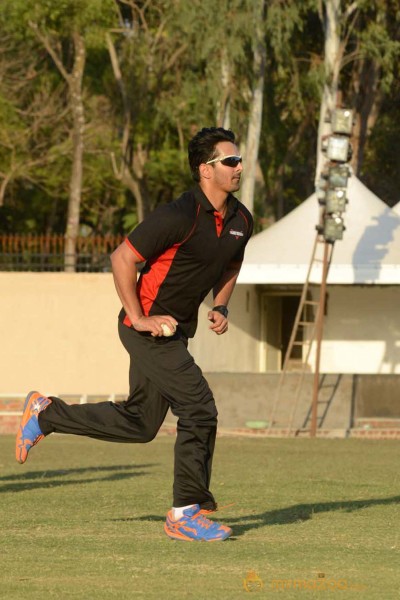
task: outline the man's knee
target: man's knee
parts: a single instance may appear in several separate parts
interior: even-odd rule
[[[152,441],[156,436],[160,428],[159,426],[145,426],[141,432],[141,437],[140,442],[143,443],[148,443]]]
[[[209,426],[217,426],[217,421],[218,413],[214,399],[212,396],[202,403],[188,403],[172,410],[173,414],[181,420],[195,422],[200,425]]]

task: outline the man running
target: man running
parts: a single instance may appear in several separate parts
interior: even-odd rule
[[[252,233],[253,223],[251,214],[233,195],[240,187],[242,164],[233,132],[222,128],[202,128],[189,143],[188,156],[195,187],[184,193],[175,201],[159,207],[130,233],[126,239],[110,256],[116,289],[123,307],[119,316],[119,337],[130,356],[129,397],[123,403],[103,402],[95,404],[69,405],[57,397],[45,397],[37,392],[28,393],[16,444],[16,458],[21,464],[26,461],[29,449],[51,432],[75,434],[113,442],[144,443],[154,439],[169,409],[178,418],[174,467],[173,506],[168,513],[164,529],[170,538],[188,541],[216,541],[228,538],[233,530],[204,516],[218,509],[210,488],[211,471],[217,427],[217,412],[213,395],[201,371],[188,351],[188,338],[193,337],[196,331],[199,306],[209,292],[213,289],[214,307],[208,313],[210,329],[219,336],[228,330],[228,305],[241,267],[245,247]],[[138,279],[138,264],[145,262],[144,266]]]

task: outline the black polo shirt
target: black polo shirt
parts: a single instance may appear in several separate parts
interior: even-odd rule
[[[147,262],[141,272],[137,286],[137,293],[144,316],[164,314],[173,316],[178,322],[180,328],[187,337],[193,337],[196,330],[199,306],[208,293],[220,280],[227,267],[239,267],[243,260],[245,247],[252,233],[253,223],[251,214],[246,207],[232,195],[228,195],[227,210],[225,219],[216,211],[199,186],[183,194],[175,201],[159,207],[130,233],[125,241],[140,259]],[[123,308],[119,317],[127,326],[132,325]]]

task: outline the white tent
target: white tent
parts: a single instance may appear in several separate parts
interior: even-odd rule
[[[342,240],[336,242],[328,279],[329,284],[400,284],[400,209],[396,212],[384,203],[354,176],[349,179],[348,194],[349,202],[344,216],[345,230]],[[282,219],[263,232],[254,236],[247,246],[244,263],[239,278],[239,283],[270,284],[300,284],[304,283],[311,258],[316,232],[315,227],[319,219],[319,206],[315,193]],[[312,279],[321,280],[316,266],[312,273]]]
[[[400,216],[400,202],[398,202],[393,208],[393,210],[396,214]]]
[[[335,243],[328,279],[328,298],[325,315],[320,367],[322,373],[360,373],[379,374],[400,373],[400,232],[400,215],[386,205],[353,176],[349,181],[348,192],[349,202],[344,215],[345,229],[343,239]],[[230,302],[230,336],[213,339],[208,329],[200,327],[191,348],[206,371],[263,372],[280,370],[310,262],[320,210],[316,196],[312,195],[297,208],[274,225],[251,239],[247,247],[238,285]],[[213,301],[210,297],[201,310],[200,322],[205,321]],[[311,282],[321,283],[321,262],[312,271]],[[308,361],[310,372],[315,368],[315,345],[312,345]],[[309,292],[311,301],[318,298],[318,287],[311,286]],[[301,332],[306,341],[309,332],[305,329]],[[319,258],[324,247],[319,244]]]

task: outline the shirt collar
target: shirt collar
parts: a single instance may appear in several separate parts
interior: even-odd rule
[[[204,209],[208,212],[213,212],[216,210],[207,197],[199,185],[196,185],[193,190],[195,195],[196,199]],[[232,213],[237,212],[238,206],[238,200],[231,194],[229,194],[227,200],[227,211],[226,216]]]

